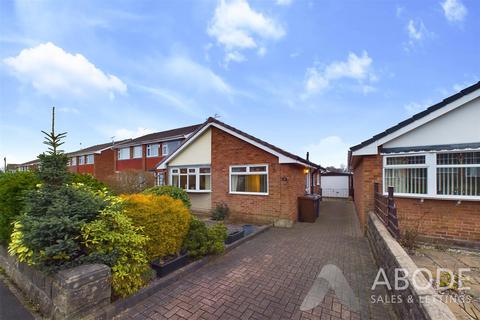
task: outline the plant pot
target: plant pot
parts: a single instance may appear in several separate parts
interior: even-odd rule
[[[181,254],[171,259],[166,261],[162,261],[156,260],[151,263],[151,267],[156,271],[157,277],[163,277],[174,271],[175,271],[181,268],[189,263],[189,258],[187,254]]]
[[[241,231],[235,231],[231,233],[229,233],[226,240],[225,239],[225,244],[230,244],[244,237],[244,230],[239,230]]]
[[[244,236],[246,236],[253,233],[254,231],[254,226],[250,224],[245,224],[247,225],[243,225]]]

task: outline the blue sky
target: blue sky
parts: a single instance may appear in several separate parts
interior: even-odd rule
[[[348,147],[356,144],[480,79],[480,2],[473,0],[397,1],[315,1],[296,0],[247,1],[0,1],[0,155],[12,163],[31,160],[45,149],[40,130],[49,128],[51,106],[57,106],[57,127],[68,132],[64,150],[72,151],[80,147],[138,135],[201,122],[216,114],[225,122],[289,151],[302,155],[309,150],[313,160],[325,166],[345,164]]]

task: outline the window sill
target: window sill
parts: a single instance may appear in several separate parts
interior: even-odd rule
[[[270,194],[266,193],[262,193],[246,192],[229,192],[229,194],[236,195],[246,195],[263,196],[267,196]]]
[[[211,190],[184,190],[188,193],[211,193]]]
[[[395,194],[394,192],[394,198],[407,198],[418,199],[439,200],[461,201],[480,201],[480,197],[470,196],[453,196],[455,195],[450,196],[438,195],[416,194]],[[382,193],[386,196],[388,196],[388,193]]]

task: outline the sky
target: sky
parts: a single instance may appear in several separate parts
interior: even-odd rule
[[[302,157],[309,151],[311,160],[325,166],[347,164],[347,148],[359,143],[431,105],[480,80],[480,0],[370,1],[351,0],[313,1],[304,0],[164,1],[15,1],[1,0],[0,8],[0,158],[6,157],[8,163],[19,163],[31,160],[46,149],[40,130],[49,130],[51,107],[56,106],[58,131],[67,131],[64,150],[71,151],[92,145],[203,122],[210,116],[218,116],[219,120]]]

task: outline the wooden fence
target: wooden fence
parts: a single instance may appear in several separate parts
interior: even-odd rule
[[[374,182],[374,212],[383,223],[394,238],[398,240],[400,237],[400,232],[398,224],[397,210],[393,194],[394,192],[394,187],[388,187],[388,196],[383,195],[383,191],[379,190],[379,184]]]

